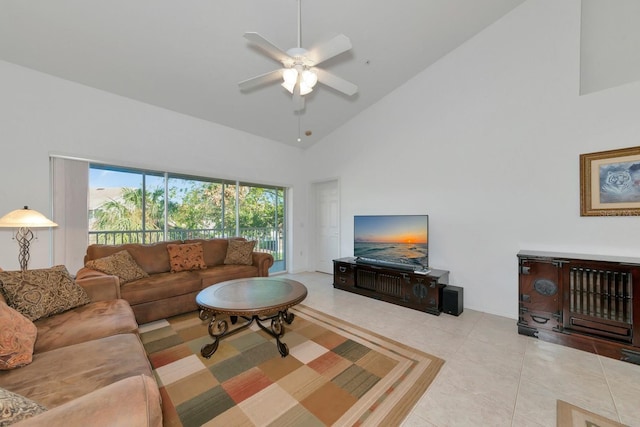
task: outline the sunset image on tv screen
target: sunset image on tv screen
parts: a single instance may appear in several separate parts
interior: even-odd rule
[[[428,267],[428,217],[424,215],[379,215],[375,216],[354,216],[354,256],[359,257],[413,265],[424,267]]]

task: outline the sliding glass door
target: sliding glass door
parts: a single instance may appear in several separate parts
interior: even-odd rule
[[[257,250],[273,253],[275,263],[272,272],[285,271],[285,229],[285,188],[191,176],[152,171],[130,169],[104,165],[91,164],[89,176],[89,243],[111,244],[134,243],[151,243],[168,240],[182,240],[200,238],[222,238],[238,236],[257,241]]]

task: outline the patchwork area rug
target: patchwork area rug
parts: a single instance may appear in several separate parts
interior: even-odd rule
[[[293,323],[287,326],[283,341],[289,346],[289,356],[282,358],[277,349],[275,340],[254,324],[246,330],[222,339],[217,351],[207,360],[200,355],[201,346],[212,342],[207,331],[208,322],[201,321],[195,312],[140,326],[140,333],[161,391],[165,426],[320,426],[399,425],[431,383],[443,365],[443,360],[299,304],[289,311],[295,315]]]
[[[557,427],[630,427],[589,411],[561,400],[557,400]]]

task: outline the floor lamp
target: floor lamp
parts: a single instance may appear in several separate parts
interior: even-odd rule
[[[0,228],[17,228],[15,238],[19,245],[19,263],[22,271],[26,271],[28,263],[30,257],[29,252],[30,243],[35,236],[31,230],[33,228],[44,228],[57,227],[56,223],[51,221],[42,214],[34,210],[28,208],[28,206],[24,206],[24,208],[13,211],[0,218]]]

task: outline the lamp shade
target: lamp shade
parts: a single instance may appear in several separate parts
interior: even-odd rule
[[[12,211],[0,218],[0,227],[7,228],[39,228],[56,227],[59,225],[50,220],[40,213],[25,206],[24,208]]]

